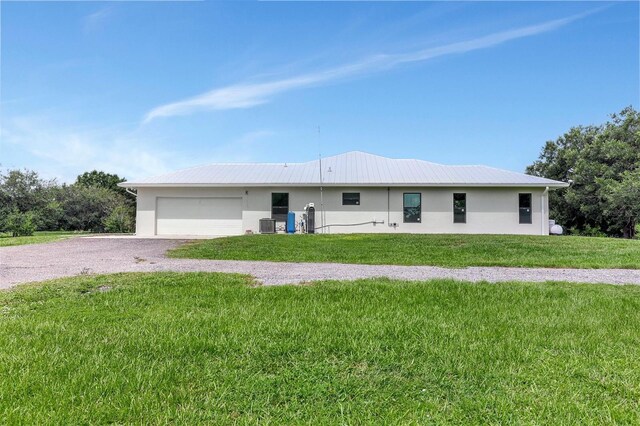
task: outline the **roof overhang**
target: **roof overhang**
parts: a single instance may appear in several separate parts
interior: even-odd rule
[[[297,183],[292,184],[284,183],[176,183],[146,183],[124,182],[117,185],[124,188],[216,188],[231,187],[235,188],[254,187],[358,187],[453,187],[457,188],[466,187],[480,187],[491,188],[495,187],[510,188],[543,188],[556,189],[568,187],[568,183],[562,182],[540,183],[374,183],[324,183],[321,185],[318,183],[307,183],[303,184]]]

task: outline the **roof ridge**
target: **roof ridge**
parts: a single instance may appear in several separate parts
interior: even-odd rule
[[[474,165],[469,167],[482,167],[490,169],[497,170],[502,172],[506,172],[519,174],[529,176],[538,177],[540,176],[536,176],[530,175],[526,173],[510,170],[497,168],[497,167],[485,165],[479,165]]]
[[[310,184],[318,181],[319,165],[320,160],[327,162],[326,166],[334,169],[326,177],[326,184],[348,183],[352,185],[365,184],[424,184],[425,186],[449,184],[453,185],[502,184],[543,185],[566,186],[566,184],[541,177],[485,165],[452,165],[436,163],[420,159],[405,158],[401,159],[392,158],[357,150],[303,162],[273,162],[211,163],[198,165],[141,179],[139,182],[147,184],[200,184],[213,183],[222,185],[227,184],[260,184]]]
[[[347,156],[350,154],[364,154],[370,156],[387,159],[391,159],[393,158],[386,157],[368,152],[359,150],[350,150],[352,151],[348,151],[341,153],[332,155],[324,157],[324,159],[327,159],[337,157],[342,157]],[[314,161],[318,161],[316,160],[311,160]]]

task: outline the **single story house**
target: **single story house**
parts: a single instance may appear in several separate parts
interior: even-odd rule
[[[549,231],[548,218],[548,191],[568,186],[567,183],[479,165],[465,166],[448,166],[415,159],[393,159],[362,152],[355,151],[302,163],[213,164],[195,167],[141,180],[124,182],[120,186],[137,190],[137,216],[136,235],[141,236],[194,236],[239,235],[250,231],[258,234],[260,218],[275,218],[279,229],[283,229],[288,212],[295,212],[297,233],[306,206],[312,203],[315,207],[315,233],[445,233],[546,235]]]

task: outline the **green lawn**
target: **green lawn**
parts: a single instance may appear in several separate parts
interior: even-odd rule
[[[416,283],[377,279],[350,283],[330,282],[304,286],[256,287],[239,275],[158,273],[79,277],[0,292],[0,424],[174,423],[187,424],[439,424],[589,424],[640,423],[640,287],[630,286],[507,283],[503,284],[473,284],[444,280]]]
[[[0,233],[0,247],[9,246],[43,243],[55,241],[62,239],[80,235],[87,234],[86,232],[60,231],[39,231],[34,233],[34,235],[30,236],[13,237],[8,234]]]
[[[609,238],[497,235],[443,235],[389,234],[344,234],[340,235],[259,235],[232,237],[192,242],[170,251],[168,256],[183,258],[255,260],[302,262],[323,262],[412,265],[428,265],[450,267],[487,266],[529,267],[606,268],[640,268],[640,240],[626,240]]]

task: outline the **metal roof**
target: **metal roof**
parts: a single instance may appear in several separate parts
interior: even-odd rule
[[[566,187],[567,183],[481,165],[459,166],[443,165],[415,159],[394,159],[357,151],[351,151],[343,154],[322,158],[322,181],[324,186],[511,186]],[[320,169],[319,160],[300,163],[220,163],[194,167],[136,181],[125,182],[119,185],[131,188],[153,186],[179,187],[206,186],[320,186]]]

